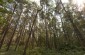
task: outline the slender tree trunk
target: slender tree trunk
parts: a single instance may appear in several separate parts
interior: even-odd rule
[[[27,18],[26,20],[24,17],[24,19],[19,32],[20,35],[16,38],[16,45],[14,50],[16,51],[17,48],[20,42],[21,36],[22,36],[26,33],[24,32],[23,32],[25,28]],[[23,27],[22,28],[22,26],[23,26]]]
[[[8,30],[8,26],[7,26],[2,36],[2,38],[0,42],[0,50],[2,46],[6,35]]]
[[[48,35],[47,25],[46,18],[45,19],[45,30],[46,34],[45,32],[46,37],[45,35],[46,39],[46,48],[50,48],[49,47]]]
[[[69,40],[69,36],[67,32],[67,30],[65,30],[64,25],[65,25],[63,21],[62,20],[62,16],[61,19],[62,27],[64,35],[66,42],[67,45],[69,41],[67,40]]]
[[[10,47],[12,40],[16,31],[17,26],[19,22],[20,16],[21,18],[22,10],[21,12],[18,19],[16,21],[15,27],[13,31],[12,35],[9,42],[8,42],[6,51],[8,51]]]
[[[2,46],[7,33],[11,24],[12,20],[13,19],[11,19],[8,24],[4,27],[6,29],[3,29],[2,34],[2,38],[0,42],[0,50]],[[16,3],[12,14],[10,17],[8,16],[7,18],[12,18],[12,17],[14,13],[16,8]]]
[[[72,25],[77,36],[77,35],[82,45],[83,46],[85,47],[85,43],[84,42],[85,42],[84,35],[79,30],[78,27],[74,24],[73,19],[72,19],[73,17],[71,15],[69,15],[71,13],[66,11],[65,7],[63,5],[61,1],[61,0],[60,1],[63,7],[64,10],[68,14],[69,21],[71,22]],[[72,18],[71,17],[72,17]]]
[[[23,55],[26,55],[26,51],[28,46],[28,44],[32,31],[32,26],[29,34],[29,38],[28,36],[25,46]]]
[[[73,21],[70,17],[70,22],[71,22],[75,32],[76,32],[76,34],[80,41],[83,46],[85,47],[85,43],[83,42],[85,42],[84,35],[82,35],[82,34],[77,27],[73,22]]]
[[[16,40],[16,45],[14,50],[16,51],[16,50],[18,46],[20,41],[20,37],[21,37],[23,33],[22,34],[22,30],[21,28],[20,33]]]
[[[23,55],[26,55],[26,51],[28,47],[28,43],[30,38],[33,31],[32,29],[36,21],[37,15],[42,9],[41,10],[37,10],[37,12],[35,16],[36,17],[32,17],[36,19],[34,19],[29,31],[29,37],[27,38],[24,50]]]
[[[30,27],[30,30],[29,30],[29,36],[26,41],[25,48],[24,49],[23,55],[26,55],[26,51],[28,47],[28,43],[30,38],[33,31],[32,29],[36,20],[36,16],[31,27]],[[37,15],[36,15],[37,16]]]

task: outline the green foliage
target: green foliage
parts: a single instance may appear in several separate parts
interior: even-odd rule
[[[85,54],[84,50],[85,51],[84,49],[83,51],[83,48],[72,49],[66,50],[61,50],[57,51],[53,49],[52,50],[44,48],[45,47],[39,48],[41,47],[36,47],[33,49],[28,49],[27,51],[27,55],[84,55]],[[4,52],[5,48],[5,47],[0,50],[0,55],[21,55],[22,53],[22,51],[21,51],[23,47],[19,47],[17,51],[12,50],[14,49],[14,46],[12,46],[10,50],[6,52],[5,50]]]
[[[0,52],[1,52],[0,55],[21,55],[23,52],[23,45],[27,43],[23,41],[27,41],[27,39],[25,39],[25,37],[27,38],[29,35],[30,39],[29,37],[29,48],[26,53],[28,54],[26,55],[84,55],[85,53],[84,54],[85,49],[84,48],[80,48],[81,44],[80,46],[80,41],[77,40],[78,36],[74,33],[81,34],[79,31],[78,33],[73,30],[77,30],[78,31],[76,27],[82,26],[80,27],[82,28],[78,30],[80,30],[85,27],[85,21],[82,20],[82,22],[79,18],[82,18],[80,14],[79,13],[80,17],[78,15],[76,12],[70,9],[71,8],[68,4],[69,7],[65,6],[67,12],[65,12],[62,6],[61,7],[61,3],[58,7],[54,7],[56,8],[51,10],[53,11],[48,10],[51,9],[52,7],[51,8],[48,6],[48,2],[47,2],[43,0],[42,3],[44,3],[39,5],[44,5],[41,9],[43,10],[39,10],[41,12],[39,13],[38,13],[38,9],[36,4],[34,3],[27,4],[25,0],[15,0],[16,2],[16,4],[13,3],[12,5],[18,5],[15,7],[11,7],[15,10],[14,11],[12,14],[11,12],[7,10],[6,4],[13,2],[13,0],[0,0],[0,5],[3,7],[0,7],[0,15],[4,14],[4,15],[0,17],[0,25],[2,32],[3,27],[1,27],[2,26],[6,25],[7,23],[8,22],[10,23],[7,25],[6,34],[2,35],[5,37],[4,39],[2,39],[5,43],[6,45],[8,42],[11,44],[15,44],[15,40],[10,38],[9,40],[9,38],[12,33],[12,36],[11,37],[15,38],[20,36],[20,39],[16,39],[23,43],[24,43],[21,48],[20,44],[16,51],[14,51],[15,45],[11,47],[9,51],[8,52],[2,51],[7,48],[3,48]],[[6,20],[3,16],[7,14],[7,15],[11,16],[9,17],[4,16],[9,20],[7,21]],[[59,22],[58,19],[60,20],[61,18],[62,16],[62,21]],[[50,45],[49,46],[48,48],[43,48],[47,46],[46,45]],[[80,40],[81,38],[82,40],[81,36],[83,36],[84,35],[80,35]],[[41,16],[40,22],[38,21]],[[74,16],[71,14],[75,14],[75,16]],[[9,41],[10,39],[12,41],[10,42]],[[33,45],[31,44],[30,43],[34,43]],[[85,42],[81,40],[83,43]],[[31,48],[33,47],[33,49],[29,49]],[[5,39],[6,38],[6,41],[4,41]],[[11,15],[8,14],[11,13]],[[48,42],[48,44],[45,43]],[[56,3],[55,5],[57,6]],[[22,12],[20,11],[23,10]],[[11,31],[14,30],[13,32]],[[32,33],[30,34],[27,33]],[[47,4],[44,4],[45,3]],[[77,18],[79,19],[76,19]],[[75,25],[72,25],[73,24]],[[33,30],[30,30],[31,29]],[[33,32],[34,31],[36,32]],[[13,40],[13,43],[12,42]]]
[[[0,0],[0,5],[3,5],[4,3],[4,1],[2,0]]]
[[[42,48],[37,47],[31,50],[28,50],[27,53],[29,55],[56,55],[56,51],[54,50],[47,49],[42,47]]]
[[[0,12],[3,13],[11,13],[11,12],[4,8],[0,8]]]
[[[6,0],[10,3],[14,1],[12,0]]]
[[[13,0],[0,0],[0,5],[4,4],[8,2],[9,3],[13,2]]]
[[[7,22],[6,19],[1,16],[0,17],[0,25],[6,25]]]

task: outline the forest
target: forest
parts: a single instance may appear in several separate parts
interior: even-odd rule
[[[30,0],[0,0],[0,55],[85,55],[85,3],[81,3],[84,5],[80,6],[79,6],[72,1],[74,0],[68,0],[68,2],[62,2],[66,0],[39,0],[39,2],[37,3],[38,0],[34,1]],[[75,0],[77,1],[79,0]]]

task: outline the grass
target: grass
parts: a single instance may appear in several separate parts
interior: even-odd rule
[[[85,49],[81,48],[73,49],[64,49],[56,51],[57,50],[50,50],[50,49],[35,47],[37,48],[32,49],[28,49],[27,51],[27,55],[85,55]],[[23,51],[23,47],[19,47],[16,51],[14,51],[14,47],[11,47],[9,51],[5,51],[6,47],[3,47],[0,51],[0,55],[22,55]]]

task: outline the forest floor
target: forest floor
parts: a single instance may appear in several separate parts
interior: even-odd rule
[[[57,50],[51,50],[43,48],[35,47],[37,48],[27,50],[27,55],[85,55],[85,49],[80,48],[76,49],[64,49],[56,51]],[[6,49],[6,47],[3,47],[0,51],[0,55],[22,55],[23,54],[23,50],[22,47],[17,47],[19,48],[15,51],[14,52],[14,47],[11,47],[9,51],[5,51]]]

